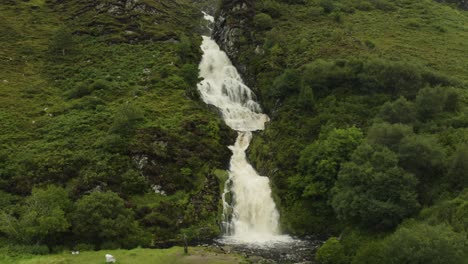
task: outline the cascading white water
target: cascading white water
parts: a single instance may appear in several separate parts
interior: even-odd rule
[[[238,72],[227,56],[210,37],[203,36],[202,48],[203,52],[202,60],[199,66],[200,76],[204,79],[198,85],[198,89],[204,102],[215,106],[219,108],[227,125],[238,132],[238,136],[234,146],[229,147],[233,153],[230,163],[229,180],[231,187],[227,182],[223,199],[226,235],[225,240],[231,243],[259,243],[290,240],[289,236],[280,236],[278,227],[279,215],[272,197],[268,178],[259,175],[246,159],[246,152],[252,138],[252,131],[263,130],[265,122],[269,120],[268,116],[262,113],[261,108],[255,100],[255,94],[243,82]],[[226,194],[230,191],[233,195],[233,208],[226,201]],[[204,13],[205,20],[213,21],[213,17]],[[228,219],[227,215],[232,211],[232,218]]]

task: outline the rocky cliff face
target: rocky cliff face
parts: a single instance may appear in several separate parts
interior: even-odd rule
[[[252,86],[254,79],[254,75],[248,72],[246,65],[242,61],[241,54],[248,54],[249,51],[253,52],[252,44],[252,32],[248,29],[252,29],[253,17],[255,14],[253,1],[245,0],[233,0],[231,1],[223,0],[219,11],[216,16],[216,21],[213,34],[214,39],[227,54],[241,74],[248,85]]]
[[[445,3],[454,4],[458,5],[459,8],[464,10],[468,11],[468,0],[437,0],[437,2]]]
[[[194,20],[197,16],[201,18],[201,14],[197,8],[188,2],[180,1],[155,1],[133,0],[83,0],[78,2],[70,0],[48,0],[51,6],[68,18],[69,23],[73,24],[75,29],[75,33],[81,35],[104,36],[108,36],[108,42],[117,43],[125,42],[132,43],[149,40],[154,41],[171,41],[178,40],[180,32],[195,32],[199,26]],[[176,19],[178,24],[173,24]]]

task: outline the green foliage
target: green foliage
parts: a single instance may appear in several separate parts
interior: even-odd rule
[[[399,228],[396,232],[389,236],[377,245],[366,248],[359,252],[352,263],[360,264],[361,263],[379,263],[386,264],[409,263],[454,264],[465,263],[468,256],[468,246],[465,235],[453,232],[448,226],[444,225],[433,226],[425,224],[414,224],[405,225]]]
[[[149,185],[145,177],[138,172],[134,170],[128,170],[128,171],[121,175],[120,185],[123,193],[131,195],[132,194],[138,194],[143,193],[148,190]]]
[[[194,55],[192,43],[191,39],[186,35],[185,34],[181,34],[179,38],[178,50],[178,54],[182,62],[188,62]]]
[[[377,116],[382,119],[382,120],[392,124],[396,123],[400,123],[405,124],[412,123],[416,121],[416,115],[415,108],[412,102],[408,101],[405,97],[401,97],[393,102],[386,102],[382,107],[378,115]]]
[[[432,207],[422,210],[420,214],[419,218],[432,225],[436,225],[442,223],[449,225],[453,228],[453,230],[459,233],[467,233],[468,229],[468,223],[466,220],[468,217],[468,190],[465,190],[456,197],[455,198],[440,202]]]
[[[62,26],[56,30],[50,41],[49,48],[50,53],[55,56],[59,55],[64,56],[71,51],[76,44],[74,40],[74,38],[71,31],[68,27],[64,26]]]
[[[143,120],[143,112],[137,106],[130,104],[123,104],[117,111],[114,117],[113,123],[109,131],[113,133],[119,134],[124,136],[133,133],[135,129],[139,122]]]
[[[254,24],[257,30],[267,30],[271,28],[273,23],[272,21],[272,17],[268,14],[264,13],[259,13],[254,16]]]
[[[177,238],[182,229],[194,225],[216,226],[218,189],[202,190],[203,185],[218,186],[218,182],[206,172],[219,168],[226,168],[230,151],[225,147],[234,136],[222,123],[219,117],[198,101],[187,99],[186,90],[196,91],[201,39],[196,29],[202,16],[197,6],[188,0],[172,1],[142,1],[123,6],[104,1],[84,0],[80,1],[41,1],[17,2],[13,5],[0,5],[0,13],[6,27],[0,27],[1,61],[0,66],[2,74],[0,105],[0,203],[3,217],[15,228],[34,236],[33,242],[19,241],[1,231],[0,238],[8,243],[36,243],[49,245],[55,252],[61,246],[73,247],[73,243],[87,242],[95,245],[102,241],[87,241],[72,231],[76,222],[70,221],[69,212],[64,210],[65,219],[71,223],[64,229],[62,212],[52,210],[49,218],[30,212],[23,222],[34,227],[20,228],[24,205],[33,188],[53,184],[66,187],[73,202],[94,190],[114,191],[125,199],[125,203],[146,232],[152,234],[152,240],[158,242]],[[149,187],[160,185],[168,202],[143,208],[130,202],[136,196],[155,193]],[[127,237],[114,237],[115,243],[125,247],[148,245],[146,235],[135,233]],[[184,219],[183,223],[168,221],[169,225],[145,224],[146,217],[153,213],[165,219]],[[186,175],[179,172],[182,167],[191,169],[192,174]],[[58,224],[57,233],[49,232],[51,223]],[[197,207],[188,213],[191,202],[196,203]],[[144,236],[145,243],[133,242]],[[44,219],[44,225],[36,224]],[[199,232],[201,239],[205,233]],[[40,236],[48,236],[40,241]]]
[[[141,229],[138,224],[134,219],[133,212],[129,209],[125,207],[124,202],[118,195],[112,192],[103,192],[95,191],[90,194],[83,197],[76,203],[72,216],[73,231],[77,237],[81,238],[81,241],[97,245],[99,247],[108,242],[117,243],[118,247],[131,248],[141,245],[144,246],[148,244],[147,236]]]
[[[419,207],[416,197],[416,187],[417,181],[415,177],[398,167],[398,162],[397,155],[388,149],[383,147],[379,147],[373,148],[371,145],[363,144],[356,149],[351,158],[351,162],[345,163],[339,173],[337,181],[333,190],[333,197],[331,203],[338,217],[343,220],[351,224],[365,229],[384,230],[391,229],[400,223],[403,219],[416,213]]]
[[[296,187],[303,186],[302,197],[312,197],[321,196],[326,198],[330,189],[334,186],[341,164],[349,160],[350,155],[361,142],[363,138],[362,132],[357,128],[353,127],[348,129],[336,129],[326,134],[322,134],[318,140],[308,146],[302,151],[299,159],[298,168],[302,175],[293,178],[290,180],[298,182],[292,186]]]
[[[282,11],[282,7],[279,3],[274,0],[263,0],[261,4],[261,11],[271,16],[271,17],[276,19],[277,18],[281,17]]]
[[[421,119],[424,121],[432,118],[436,115],[442,112],[446,109],[450,109],[453,110],[457,109],[458,101],[459,100],[457,94],[451,91],[449,100],[447,100],[448,95],[446,93],[450,90],[439,87],[435,88],[425,88],[419,91],[415,102],[417,111]]]
[[[300,91],[302,86],[300,73],[297,70],[287,69],[279,76],[274,80],[272,89],[271,94],[272,97],[279,99],[285,98],[287,96],[296,93]]]
[[[413,173],[421,179],[425,178],[426,181],[441,174],[445,164],[446,156],[444,148],[432,137],[421,135],[406,136],[401,142],[399,149],[400,165],[408,171]]]
[[[457,148],[457,151],[453,155],[450,160],[449,165],[448,175],[451,186],[452,184],[456,189],[460,190],[464,188],[468,188],[468,162],[466,162],[468,159],[468,145],[462,145]]]
[[[393,151],[398,151],[400,143],[405,137],[413,135],[413,128],[407,125],[399,124],[377,123],[370,127],[367,135],[367,139],[369,143],[374,144],[379,144],[389,148]]]
[[[34,188],[30,197],[26,199],[25,203],[20,209],[20,216],[17,218],[4,212],[1,215],[2,221],[0,221],[0,230],[8,235],[9,238],[19,243],[32,244],[41,244],[45,243],[49,245],[54,245],[63,238],[60,237],[67,231],[70,226],[66,213],[70,210],[71,202],[65,189],[51,185],[43,189]]]
[[[349,263],[349,261],[344,252],[344,249],[339,240],[335,237],[331,237],[320,247],[315,256],[316,261],[321,264],[344,264]]]

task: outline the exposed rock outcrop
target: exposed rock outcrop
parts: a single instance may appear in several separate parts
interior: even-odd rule
[[[165,41],[173,39],[179,39],[179,32],[195,32],[199,25],[193,23],[195,17],[202,16],[198,9],[194,6],[186,2],[172,1],[117,0],[82,0],[77,3],[77,1],[67,0],[48,0],[49,5],[55,10],[63,14],[68,17],[70,22],[74,24],[75,34],[99,36],[104,36],[112,43],[118,43],[122,42],[133,43],[150,40],[151,41]]]
[[[253,24],[253,17],[255,14],[253,1],[245,0],[235,0],[229,1],[223,0],[221,6],[221,7],[217,14],[213,33],[213,37],[218,44],[227,54],[240,73],[243,77],[245,82],[251,87],[254,82],[254,75],[248,72],[246,65],[242,63],[241,52],[245,55],[247,50],[255,51],[251,44],[253,39],[250,30]]]
[[[468,11],[468,0],[436,0],[437,2],[453,4],[456,4],[460,9]]]

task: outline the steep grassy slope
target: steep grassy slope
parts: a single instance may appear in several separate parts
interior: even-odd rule
[[[126,200],[126,208],[131,208],[139,224],[154,242],[177,238],[182,230],[189,237],[209,237],[217,234],[218,201],[219,195],[217,169],[226,169],[229,155],[228,145],[232,136],[216,114],[208,110],[204,104],[192,99],[198,78],[197,64],[200,58],[199,37],[201,14],[190,1],[36,1],[8,1],[0,6],[1,25],[0,30],[0,124],[0,197],[3,220],[26,221],[23,198],[30,195],[32,189],[52,184],[64,187],[74,202],[92,191],[114,191]],[[48,245],[63,244],[73,246],[80,238],[73,236],[71,227],[60,234],[62,238]],[[11,229],[3,225],[0,232],[13,243]],[[36,244],[38,238],[33,235],[27,243]],[[73,211],[73,206],[65,210],[67,218]],[[25,230],[19,223],[15,228]]]

